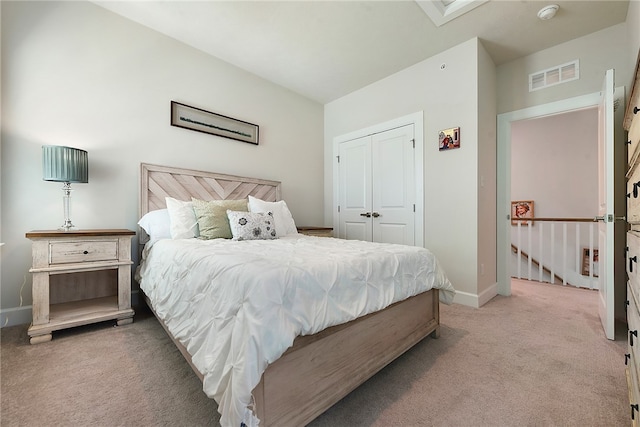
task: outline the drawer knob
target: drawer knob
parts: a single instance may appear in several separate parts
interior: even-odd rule
[[[632,256],[634,257],[629,257],[629,272],[633,272],[633,263],[636,262],[637,262],[637,256]]]
[[[86,249],[84,252],[83,250],[83,254],[87,255],[89,253]]]
[[[630,346],[633,346],[634,344],[634,335],[637,339],[638,333],[637,329],[632,331],[629,331],[629,340]]]
[[[628,353],[626,354],[625,355],[625,365],[628,365],[629,359],[630,361],[630,356],[632,356]]]

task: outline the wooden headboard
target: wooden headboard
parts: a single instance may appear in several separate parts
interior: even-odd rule
[[[204,200],[221,200],[246,198],[250,195],[266,201],[281,201],[281,182],[193,170],[142,163],[140,179],[140,200],[139,213],[141,217],[150,211],[166,208],[165,197],[169,196],[181,200],[189,201],[192,197]]]

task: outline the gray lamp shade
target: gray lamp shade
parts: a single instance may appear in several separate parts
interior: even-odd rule
[[[88,151],[64,146],[42,146],[43,180],[59,182],[88,183]]]

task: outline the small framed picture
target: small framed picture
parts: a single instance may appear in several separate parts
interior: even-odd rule
[[[516,225],[519,223],[524,226],[535,223],[530,219],[534,217],[534,202],[529,200],[530,201],[511,201],[511,225]]]
[[[598,261],[599,255],[597,247],[593,249],[593,254],[591,255],[589,248],[582,248],[582,257],[581,274],[585,276],[590,276],[592,271],[593,277],[598,277],[599,271],[599,263]]]
[[[458,148],[460,148],[460,127],[446,129],[439,131],[439,149],[440,151]]]

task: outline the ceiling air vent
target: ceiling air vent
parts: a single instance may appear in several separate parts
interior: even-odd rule
[[[567,82],[579,79],[579,59],[571,62],[533,73],[529,75],[529,90],[530,92]]]

